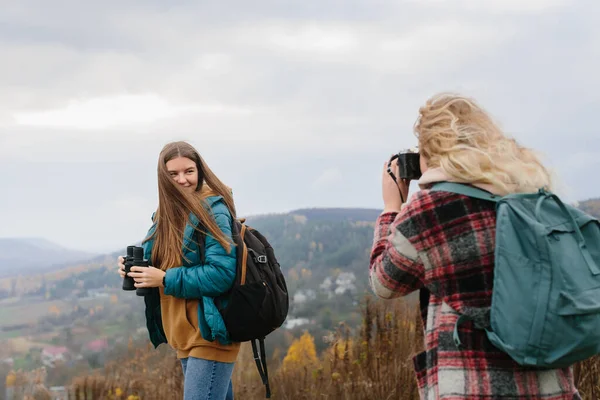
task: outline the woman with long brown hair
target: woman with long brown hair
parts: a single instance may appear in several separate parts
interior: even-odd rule
[[[452,94],[441,94],[429,99],[420,109],[415,131],[418,138],[422,175],[418,182],[421,189],[407,203],[409,182],[399,179],[397,185],[384,167],[382,184],[384,209],[376,224],[370,263],[370,281],[373,291],[380,297],[387,299],[396,298],[420,290],[423,322],[425,329],[425,351],[415,356],[413,360],[421,399],[445,399],[450,400],[499,399],[562,400],[581,399],[574,383],[572,368],[552,369],[535,369],[521,366],[493,345],[482,328],[490,327],[490,311],[494,281],[496,216],[495,203],[441,190],[431,190],[437,182],[455,182],[473,186],[499,196],[515,193],[530,193],[542,188],[552,189],[551,175],[534,152],[506,136],[485,110],[472,99]],[[454,341],[454,329],[461,314],[472,319],[460,326],[461,348]],[[393,174],[400,177],[397,165]]]
[[[231,376],[240,345],[230,341],[222,318],[215,303],[215,299],[227,292],[233,284],[236,273],[236,254],[232,238],[232,223],[235,216],[235,207],[230,189],[218,179],[191,145],[185,142],[174,142],[166,145],[160,153],[158,163],[158,187],[159,199],[158,208],[152,217],[153,223],[142,245],[145,258],[151,261],[151,267],[132,267],[128,275],[134,279],[136,288],[153,288],[151,294],[145,295],[145,314],[150,339],[155,347],[163,343],[169,343],[181,361],[184,377],[184,400],[233,399]],[[125,277],[123,260],[120,256],[118,263],[120,276]],[[199,240],[203,240],[203,258],[201,254]]]

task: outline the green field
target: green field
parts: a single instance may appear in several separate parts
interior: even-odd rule
[[[71,311],[73,306],[66,302],[60,300],[36,302],[24,300],[23,302],[18,302],[0,306],[0,328],[7,326],[26,324],[35,324],[39,318],[51,315],[51,310],[54,306],[63,312]]]
[[[0,331],[0,341],[5,340],[17,338],[22,336],[26,334],[26,330],[22,329],[17,329],[19,330],[13,330],[5,332]]]
[[[53,315],[52,310],[57,310],[62,314],[67,314],[71,313],[76,305],[83,308],[93,308],[97,306],[107,306],[110,302],[110,297],[100,297],[96,298],[80,299],[74,301],[55,300],[49,301],[38,301],[25,298],[21,301],[16,301],[13,299],[6,299],[0,303],[0,329],[7,326],[26,324],[35,324],[40,318]]]
[[[125,329],[122,325],[117,325],[113,324],[111,325],[107,325],[102,327],[101,329],[101,333],[109,337],[116,336],[114,335],[122,333],[126,330]]]

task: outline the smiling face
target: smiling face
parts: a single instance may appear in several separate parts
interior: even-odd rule
[[[166,167],[169,174],[175,182],[185,188],[185,190],[191,193],[195,191],[198,185],[198,170],[195,162],[189,158],[183,157],[177,157],[170,160],[166,163]]]

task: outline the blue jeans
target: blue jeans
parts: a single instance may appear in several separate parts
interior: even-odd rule
[[[184,378],[184,400],[234,400],[231,377],[235,363],[226,363],[189,357],[180,359],[182,366]]]

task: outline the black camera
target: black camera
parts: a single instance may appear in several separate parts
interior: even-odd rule
[[[125,268],[125,274],[129,273],[132,266],[143,267],[149,267],[149,261],[144,259],[144,250],[142,247],[132,246],[127,246],[127,255],[124,262]],[[133,278],[126,275],[124,278],[122,289],[129,291],[135,290],[138,296],[143,296],[147,295],[151,293],[151,288],[136,288],[134,285],[135,282]]]
[[[393,161],[396,160],[399,167],[399,179],[417,180],[421,177],[422,173],[420,167],[420,156],[418,149],[412,148],[414,149],[405,150],[398,153],[392,156],[389,162],[388,167],[388,173],[393,174],[391,166]]]

